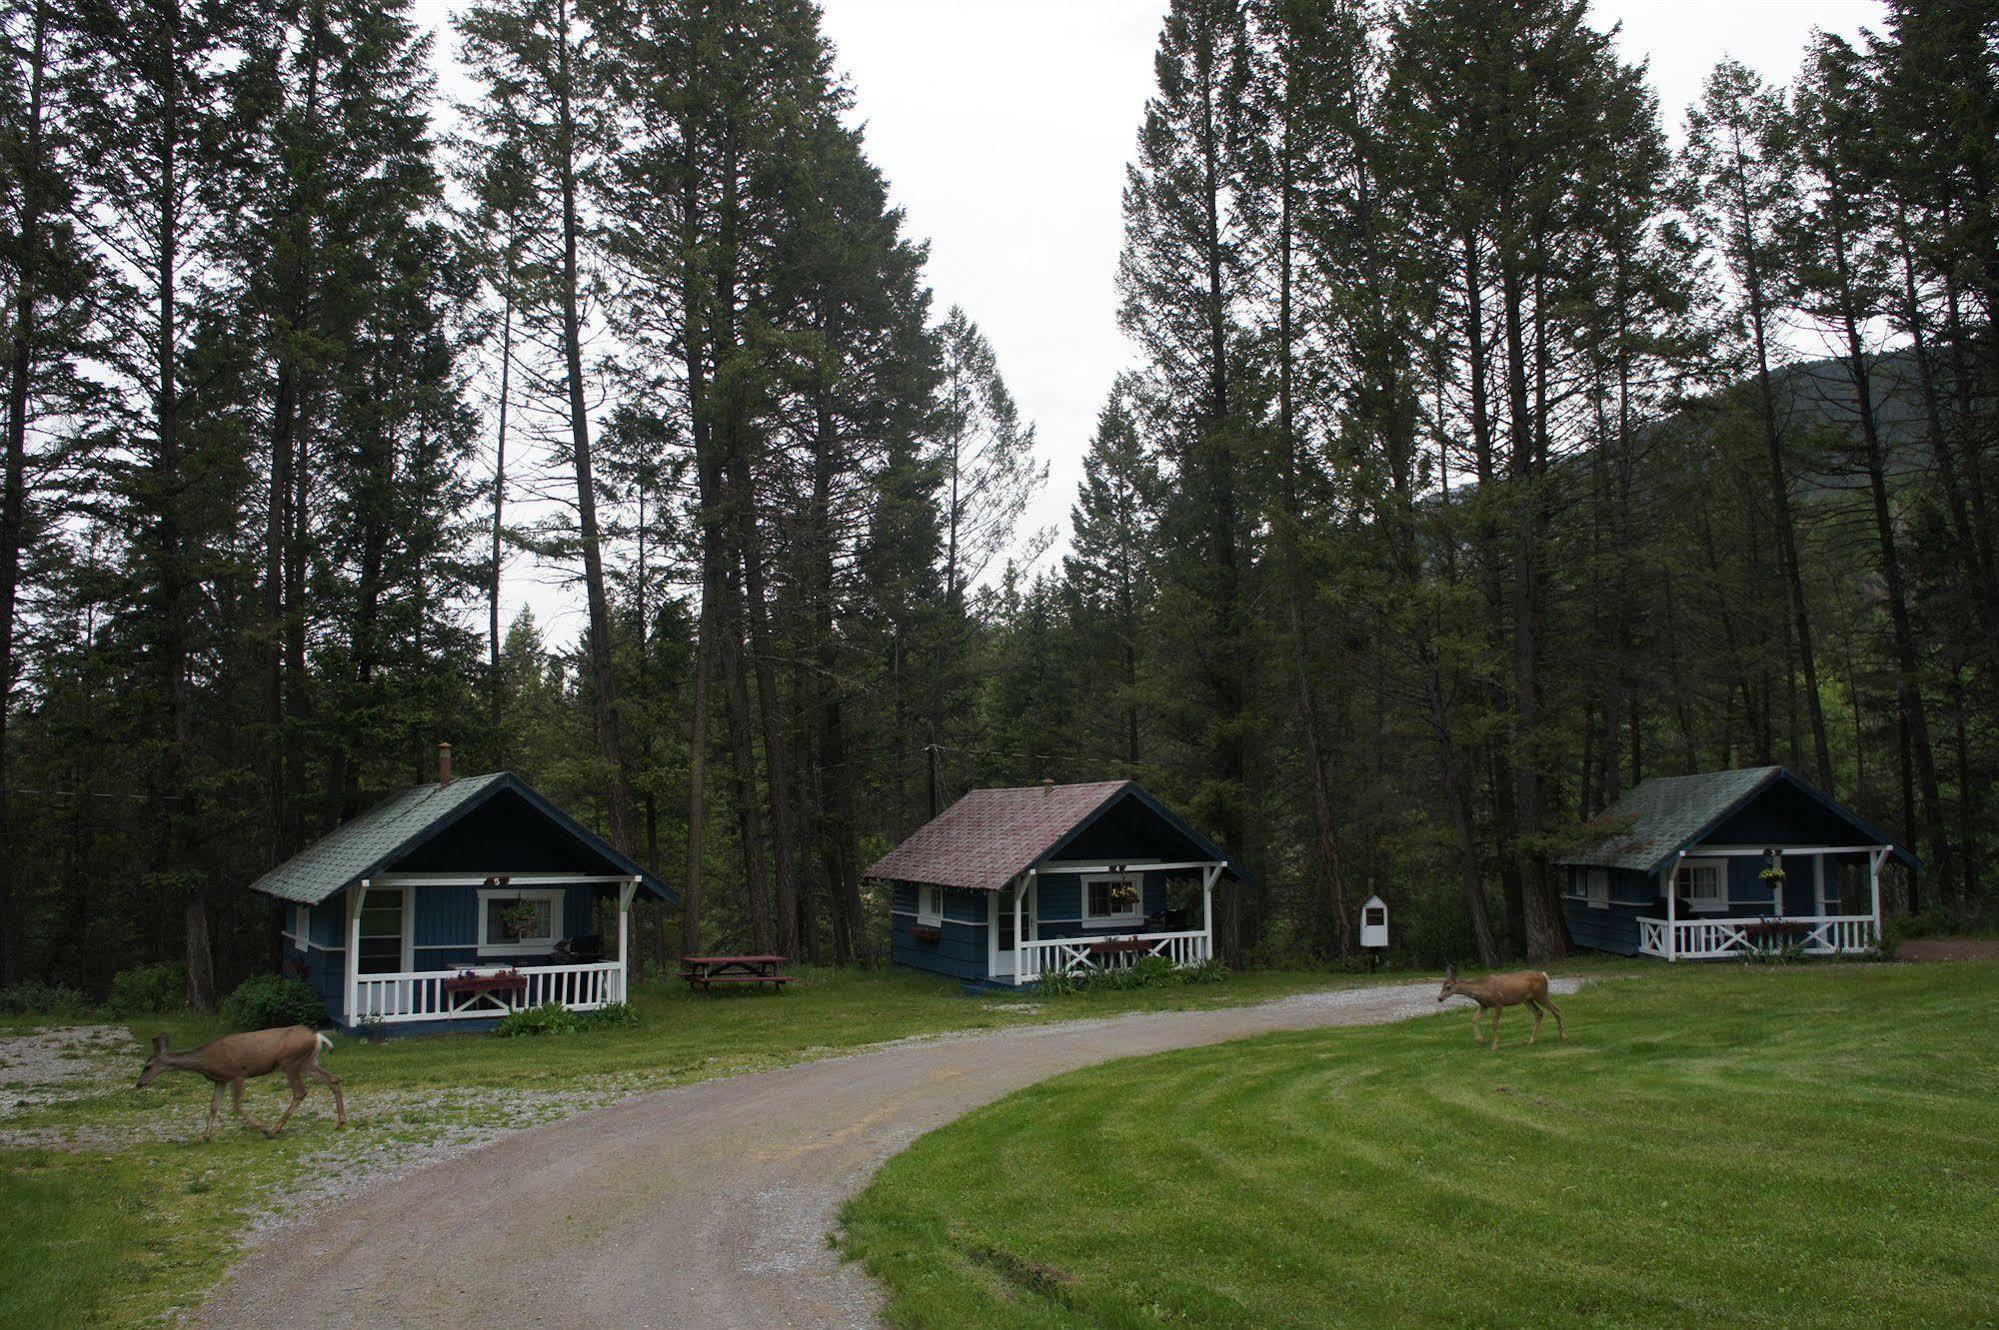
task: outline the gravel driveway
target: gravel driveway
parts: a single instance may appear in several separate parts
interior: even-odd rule
[[[197,1322],[220,1329],[354,1327],[867,1327],[876,1325],[880,1294],[857,1264],[842,1264],[828,1241],[839,1206],[912,1139],[1006,1093],[1067,1071],[1107,1060],[1279,1031],[1389,1022],[1439,1011],[1432,983],[1299,995],[1255,1006],[1197,1012],[1148,1013],[900,1043],[845,1057],[661,1091],[518,1134],[365,1195],[270,1239],[247,1257]],[[1450,1025],[1451,1046],[1473,1053],[1464,1027]],[[1527,1021],[1507,1022],[1510,1039],[1524,1044]],[[1556,981],[1556,993],[1573,992],[1575,981]]]

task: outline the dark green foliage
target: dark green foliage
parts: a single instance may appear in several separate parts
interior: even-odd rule
[[[1789,89],[1723,66],[1676,158],[1666,108],[1577,0],[1174,0],[1126,178],[1120,313],[1140,360],[1109,387],[1093,439],[1037,440],[971,311],[931,309],[924,258],[868,154],[816,9],[802,0],[481,0],[455,26],[477,94],[440,139],[429,40],[408,4],[320,0],[288,6],[17,4],[0,21],[0,685],[0,985],[38,978],[101,994],[121,967],[182,965],[195,1004],[271,965],[272,907],[242,886],[387,790],[428,778],[442,738],[467,772],[512,767],[688,891],[679,919],[641,905],[632,938],[649,966],[691,947],[769,946],[842,965],[882,957],[887,910],[864,865],[973,785],[1137,776],[1258,872],[1256,888],[1217,893],[1218,951],[1231,962],[1352,960],[1351,914],[1370,891],[1389,900],[1406,954],[1443,959],[1561,952],[1558,854],[1583,823],[1646,775],[1774,761],[1796,764],[1925,857],[1891,902],[1960,920],[1989,917],[1999,750],[1999,428],[1999,80],[1990,7],[1895,2],[1862,40],[1816,39]],[[1088,445],[1063,559],[1020,527],[1045,448]],[[592,627],[500,615],[522,554],[583,574]]]
[[[83,993],[71,987],[30,980],[0,988],[0,1015],[41,1015],[66,1018],[80,1017],[89,1014],[91,1005]]]
[[[572,1034],[604,1029],[632,1028],[639,1024],[637,1012],[625,1003],[612,1003],[591,1011],[573,1011],[557,1003],[549,1003],[511,1012],[498,1023],[493,1031],[495,1037],[509,1038]]]
[[[167,963],[122,970],[113,976],[105,1002],[106,1011],[117,1018],[180,1011],[186,1007],[186,973],[180,965]]]
[[[237,987],[224,1001],[221,1008],[222,1017],[236,1030],[249,1030],[297,1025],[316,1027],[326,1020],[324,1005],[318,994],[302,980],[282,975],[267,974],[252,976]]]

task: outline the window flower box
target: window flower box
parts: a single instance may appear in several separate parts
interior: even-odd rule
[[[934,945],[941,941],[941,927],[937,925],[926,925],[920,924],[912,926],[911,933],[912,939],[918,942]]]
[[[441,980],[441,986],[448,993],[485,993],[518,992],[526,989],[528,980],[516,970],[507,970],[489,974],[482,974],[468,970],[455,976]]]

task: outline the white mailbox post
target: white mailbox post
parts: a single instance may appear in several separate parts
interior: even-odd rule
[[[1372,895],[1363,905],[1361,915],[1360,946],[1370,950],[1370,968],[1374,966],[1380,955],[1389,945],[1388,920],[1388,909],[1384,901],[1377,895]]]

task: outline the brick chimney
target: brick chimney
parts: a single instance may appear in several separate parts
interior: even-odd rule
[[[439,742],[438,747],[438,781],[440,788],[447,786],[452,782],[452,745],[448,742]]]

